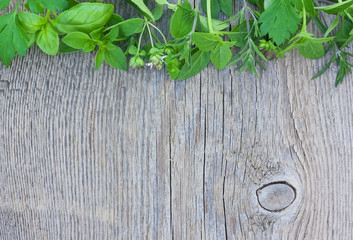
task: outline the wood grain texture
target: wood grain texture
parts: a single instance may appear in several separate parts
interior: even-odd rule
[[[305,60],[295,52],[280,60],[266,64],[267,71],[260,73],[260,78],[227,70],[219,71],[211,66],[193,78],[183,82],[171,81],[163,71],[139,70],[119,71],[106,66],[94,72],[94,54],[78,54],[46,56],[35,48],[24,58],[15,60],[10,69],[0,68],[0,239],[231,239],[351,239],[353,235],[353,153],[353,81],[347,78],[338,88],[334,88],[335,67],[318,80],[309,80],[325,62]],[[260,206],[255,192],[268,183],[285,181],[296,189],[296,197],[293,203],[282,211],[270,212]]]

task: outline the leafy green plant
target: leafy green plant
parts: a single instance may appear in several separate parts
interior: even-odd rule
[[[112,67],[126,71],[129,67],[133,68],[148,67],[160,70],[164,67],[172,79],[185,80],[199,73],[210,63],[220,70],[232,66],[240,72],[248,71],[258,77],[258,67],[265,69],[264,62],[285,56],[287,52],[296,50],[305,58],[318,59],[330,54],[328,62],[312,79],[319,77],[334,63],[339,67],[335,84],[340,84],[353,66],[348,59],[353,56],[347,49],[353,39],[353,0],[335,0],[325,1],[303,0],[243,0],[239,11],[234,13],[233,0],[201,0],[200,8],[197,0],[194,8],[187,0],[171,3],[166,0],[155,0],[149,3],[142,0],[125,0],[139,11],[139,15],[124,19],[116,12],[113,5],[104,3],[100,0],[81,1],[71,0],[17,0],[15,9],[9,13],[0,15],[0,60],[7,68],[16,55],[24,56],[29,48],[35,44],[46,54],[71,53],[76,51],[95,52],[96,70],[105,62]],[[169,24],[171,39],[167,39],[156,23],[167,10],[172,12]],[[312,21],[323,34],[319,37],[308,31],[306,26]],[[6,10],[12,0],[0,0],[0,10]],[[326,24],[324,15],[334,15],[332,22]],[[224,21],[218,20],[221,15],[229,17]],[[21,3],[28,11],[19,11]]]

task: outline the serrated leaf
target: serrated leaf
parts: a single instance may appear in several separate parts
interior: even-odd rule
[[[315,7],[315,9],[324,11],[325,12],[329,14],[338,14],[338,13],[343,11],[347,9],[353,4],[353,0],[348,0],[346,1],[345,1],[330,5],[322,7]]]
[[[14,12],[0,16],[0,59],[7,68],[15,56],[17,52],[21,57],[24,56],[28,48],[28,44],[29,40],[26,33],[20,25],[17,16],[16,11],[12,11]]]
[[[58,34],[52,25],[48,23],[45,26],[42,30],[38,32],[36,39],[36,42],[39,48],[44,52],[49,55],[56,55],[59,49],[59,38]]]
[[[191,32],[193,25],[194,16],[194,12],[191,7],[190,3],[186,0],[180,7],[179,5],[177,9],[175,12],[172,16],[170,20],[170,29],[171,35],[175,38],[181,38],[185,36]]]
[[[43,9],[41,6],[42,4],[45,8],[49,9],[54,12],[61,11],[65,10],[69,8],[69,2],[66,0],[29,0],[27,1],[29,9],[34,13],[43,13]]]
[[[206,33],[194,32],[192,35],[192,42],[202,51],[212,51],[216,46],[218,42],[222,41],[222,38],[215,34],[210,33]]]
[[[276,0],[271,4],[269,8],[264,11],[261,15],[259,21],[261,24],[260,28],[263,35],[269,34],[269,37],[278,45],[280,45],[290,38],[292,34],[296,32],[298,28],[300,22],[300,18],[298,14],[295,9],[288,0]]]
[[[214,65],[220,70],[222,70],[228,63],[231,59],[232,53],[229,47],[227,46],[222,45],[222,43],[219,43],[216,47],[211,53],[211,60]]]

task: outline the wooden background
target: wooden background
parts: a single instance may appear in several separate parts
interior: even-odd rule
[[[0,68],[0,239],[196,239],[352,239],[353,233],[353,101],[353,82],[350,75],[338,88],[334,88],[335,66],[322,77],[314,81],[309,80],[326,62],[305,60],[295,52],[280,60],[266,63],[267,71],[260,72],[260,79],[246,73],[241,75],[231,70],[219,71],[210,66],[200,74],[184,82],[171,81],[164,71],[140,70],[118,71],[106,65],[94,72],[94,54],[74,54],[49,57],[33,47],[25,58],[15,60],[10,68]],[[166,17],[158,25],[168,26]]]

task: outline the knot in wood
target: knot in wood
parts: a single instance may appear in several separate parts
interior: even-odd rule
[[[285,181],[279,182],[274,182],[267,184],[256,190],[257,200],[261,207],[268,211],[277,212],[281,211],[285,209],[293,203],[296,197],[296,189]]]

